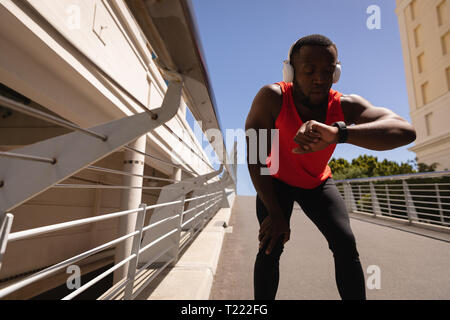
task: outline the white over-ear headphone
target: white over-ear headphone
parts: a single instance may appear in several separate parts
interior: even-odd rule
[[[296,42],[291,46],[291,47],[289,51],[288,58],[288,59],[283,61],[283,81],[286,82],[292,82],[294,77],[294,69],[290,62],[289,58],[290,58],[292,50]],[[339,81],[341,74],[341,64],[339,60],[336,65],[335,70],[333,74],[333,83],[337,83]]]

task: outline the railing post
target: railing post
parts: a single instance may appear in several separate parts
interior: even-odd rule
[[[214,201],[217,202],[212,208],[212,210],[210,216],[208,217],[208,221],[212,219],[213,215],[215,215],[218,211],[220,207],[223,200],[223,196],[224,192],[223,191],[218,195],[215,196],[219,198]]]
[[[434,183],[436,193],[437,197],[437,201],[439,209],[441,223],[444,225],[444,219],[443,210],[442,206],[440,193],[439,188],[437,183]]]
[[[212,197],[211,195],[207,196],[205,201],[203,204],[203,210],[202,208],[203,213],[200,215],[199,215],[198,219],[200,219],[200,222],[195,221],[195,225],[193,230],[194,234],[197,230],[202,228],[204,224],[204,220],[206,215],[208,214],[208,210],[210,210],[206,208],[208,207]]]
[[[171,263],[171,267],[175,266],[178,261],[179,257],[180,249],[179,245],[181,238],[182,226],[183,218],[183,214],[185,202],[185,196],[186,198],[185,194],[182,198],[181,204],[180,205],[180,209],[178,210],[179,216],[178,222],[177,224],[178,232],[177,232],[175,237],[175,241],[178,245],[175,246],[173,250],[173,259]],[[177,215],[177,211],[178,205],[175,205],[173,211],[173,215]]]
[[[357,203],[356,202],[357,208],[358,209],[362,209],[360,210],[363,211],[362,203],[363,201],[361,191],[361,186],[359,183],[358,188],[358,197],[359,199]],[[358,208],[358,203],[360,207],[361,208]]]
[[[207,207],[209,203],[210,199],[211,196],[206,196],[203,202],[200,206],[199,213],[200,213],[198,217],[192,221],[192,225],[193,225],[191,229],[192,230],[192,234],[194,234],[198,231],[197,230],[202,228],[204,218],[207,213]]]
[[[13,220],[13,215],[10,213],[1,213],[0,216],[0,269],[1,271],[2,264],[2,260],[5,253],[8,241],[8,236],[10,232]]]
[[[369,182],[370,186],[371,197],[372,201],[373,214],[376,218],[377,215],[381,215],[381,211],[376,193],[376,190],[373,184],[373,182]]]
[[[343,183],[344,189],[344,193],[346,201],[347,207],[347,209],[351,212],[353,212],[357,210],[355,201],[350,183],[349,182],[345,182]]]
[[[389,215],[392,215],[390,200],[389,193],[388,185],[386,183],[385,187],[386,193],[386,198],[387,202],[388,210]]]
[[[211,200],[208,206],[209,208],[207,212],[206,213],[205,218],[202,223],[202,228],[203,228],[209,219],[210,216],[212,216],[215,206],[214,202],[216,201],[217,194],[211,196]]]
[[[135,231],[139,230],[139,233],[134,236],[133,239],[131,255],[136,255],[134,259],[129,262],[128,273],[127,278],[128,282],[125,288],[124,300],[132,300],[132,294],[134,286],[134,281],[138,264],[139,258],[140,244],[142,237],[142,232],[146,214],[146,204],[143,203],[139,205],[140,210],[141,209],[138,213],[135,227]]]
[[[418,220],[417,212],[416,212],[413,200],[407,183],[405,179],[402,179],[403,193],[404,191],[406,204],[408,219],[411,224],[413,220]]]

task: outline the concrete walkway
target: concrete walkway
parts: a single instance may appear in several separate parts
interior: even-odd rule
[[[380,289],[367,289],[367,299],[398,299],[402,300],[417,299],[450,299],[450,234],[435,231],[425,230],[420,228],[359,215],[351,215],[351,226],[355,235],[366,280],[372,279],[372,272],[368,267],[372,265],[378,266],[380,271]],[[286,245],[280,264],[280,283],[276,299],[324,299],[340,299],[335,282],[333,258],[325,239],[313,224],[298,207],[294,207],[291,223],[291,239]],[[258,247],[257,235],[259,227],[256,217],[255,196],[237,196],[234,205],[229,223],[231,234],[226,232],[217,269],[209,298],[219,300],[238,299],[253,299],[253,266]]]

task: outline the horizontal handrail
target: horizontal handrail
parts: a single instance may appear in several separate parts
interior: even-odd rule
[[[110,274],[124,265],[131,260],[136,258],[136,254],[131,254],[130,256],[124,259],[113,266],[85,284],[74,291],[63,298],[61,299],[64,300],[70,300],[83,292],[93,285],[95,284]]]
[[[398,187],[399,188],[403,188],[403,185],[401,184],[374,184],[373,187],[375,188],[386,189],[384,188],[389,187],[390,189]]]
[[[192,212],[193,211],[199,207],[203,205],[203,203],[199,204],[198,205],[187,210],[183,211],[182,215],[184,216],[185,215],[188,213]]]
[[[404,197],[403,199],[394,199],[393,200],[392,195],[388,197],[383,196],[381,195],[377,195],[377,198],[384,199],[386,199],[390,201],[391,202],[405,202],[405,201]]]
[[[47,277],[72,264],[138,234],[141,232],[137,230],[89,250],[51,266],[24,279],[5,288],[0,290],[0,298],[1,298],[32,283]],[[9,234],[8,241],[15,241],[32,237],[38,235],[78,226],[89,223],[96,222],[126,215],[154,208],[171,205],[182,202],[182,200],[168,202],[139,208],[101,215],[96,217],[87,218],[21,231]],[[105,277],[137,257],[137,254],[132,254],[104,272],[73,292],[63,298],[63,300],[68,300],[73,298],[87,289]],[[209,197],[211,198],[196,205],[195,208],[212,203],[194,216],[189,222],[196,218],[213,207],[222,200],[222,191],[219,191],[195,197],[189,200],[194,200]],[[179,230],[179,228],[174,228],[138,250],[139,254],[144,252],[158,243],[167,238]],[[180,212],[172,217],[167,218],[145,227],[141,230],[142,233],[159,224],[180,216]],[[139,272],[160,256],[172,248],[168,248],[154,259],[139,269]],[[127,278],[121,286],[122,287],[131,280]],[[132,296],[134,297],[141,291],[139,290]],[[174,260],[172,258],[166,265]],[[203,222],[199,221],[196,226]]]
[[[415,183],[408,183],[408,187],[423,186],[434,186],[435,184],[447,186],[448,185],[450,185],[450,183],[419,183],[421,184]],[[385,186],[392,187],[402,187],[402,184],[373,184],[373,187],[378,188],[384,188]],[[361,185],[361,187],[367,187],[367,185]]]
[[[207,208],[205,208],[201,211],[183,223],[180,225],[183,227],[193,220],[195,219],[202,214],[207,211],[210,207],[214,206],[214,204],[212,205]],[[220,201],[219,199],[216,203]]]
[[[174,220],[175,218],[179,217],[179,214],[175,214],[175,215],[168,217],[151,224],[147,226],[142,229],[143,231],[144,232],[159,225],[164,223],[168,221]]]
[[[69,189],[132,189],[153,190],[157,190],[162,189],[165,187],[163,186],[158,187],[154,187],[136,186],[137,187],[129,186],[125,186],[107,185],[97,184],[93,185],[79,184],[56,184],[52,187],[54,188]],[[176,187],[166,187],[166,189],[176,189]]]
[[[133,214],[143,213],[145,218],[146,209],[148,210],[197,200],[193,208],[186,210],[182,210],[178,213],[172,216],[146,226],[141,225],[137,230],[58,263],[0,290],[0,298],[10,294],[15,291],[51,275],[57,272],[71,264],[75,263],[100,251],[140,234],[140,241],[144,232],[161,224],[177,219],[180,225],[161,235],[141,248],[138,247],[135,252],[116,264],[76,290],[63,298],[63,300],[68,300],[75,297],[105,277],[132,261],[133,265],[138,263],[132,259],[138,259],[139,254],[144,252],[152,247],[182,230],[182,226],[187,225],[182,223],[182,216],[195,210],[196,214],[189,222],[202,216],[206,213],[206,217],[200,220],[194,227],[205,221],[207,217],[210,217],[210,209],[214,207],[221,201],[224,190],[220,190],[189,198],[182,198],[178,200],[117,212],[109,213],[93,217],[79,219],[11,233],[7,234],[6,243],[32,238],[40,235],[63,230],[109,219],[116,218]],[[84,188],[88,189],[92,188],[127,189],[139,189],[143,190],[148,189],[172,189],[185,190],[182,181],[142,175],[139,175],[143,178],[176,182],[171,185],[162,187],[139,187],[93,184],[57,184],[52,187],[59,188]],[[85,168],[114,174],[133,175],[122,171],[91,166]],[[188,182],[187,186],[189,191],[207,188],[206,182],[200,179],[197,186],[194,180],[194,189]],[[134,281],[135,276],[131,275],[132,279],[128,279],[129,274],[122,285],[130,285],[130,281]],[[166,266],[176,258],[174,255],[165,265]],[[172,247],[162,251],[160,256],[165,252],[174,248]],[[199,208],[204,208],[199,212],[197,212]],[[156,261],[152,259],[148,262]],[[133,297],[140,292],[136,292]],[[155,273],[161,272],[161,269]],[[197,229],[194,234],[199,231]],[[190,236],[189,241],[192,240]],[[129,299],[129,292],[127,295]]]
[[[215,192],[200,196],[199,196],[192,198],[187,198],[186,197],[185,202],[187,202],[198,199],[206,197],[212,195],[220,193],[222,193],[222,191],[217,191],[219,192]]]
[[[54,164],[57,162],[56,159],[52,158],[49,158],[34,156],[23,154],[14,153],[10,152],[0,152],[0,157],[17,158],[17,159],[28,160],[32,161],[43,162],[47,163]]]
[[[87,129],[84,129],[70,122],[56,117],[46,113],[27,106],[23,104],[0,95],[0,104],[6,107],[25,114],[59,125],[63,127],[83,133],[105,141],[107,140],[107,136],[97,133]]]
[[[41,279],[51,275],[55,273],[63,268],[90,256],[111,246],[127,239],[137,234],[140,231],[136,231],[118,238],[96,247],[90,250],[84,252],[78,255],[51,266],[32,275],[20,281],[0,290],[0,298],[2,298],[9,294],[30,284]]]
[[[335,182],[342,197],[346,200],[346,204],[350,206],[350,210],[362,211],[373,215],[390,216],[396,217],[413,222],[421,222],[448,227],[450,224],[450,200],[450,190],[447,190],[450,183],[446,182],[440,182],[436,179],[450,177],[450,171],[438,172],[381,177],[341,180]],[[436,180],[429,183],[424,182],[416,183],[409,178],[432,178]],[[384,183],[389,181],[394,183]]]
[[[5,296],[19,289],[54,273],[65,267],[89,256],[108,247],[125,240],[139,233],[139,231],[138,230],[111,241],[66,260],[41,271],[0,291],[0,298]],[[52,232],[89,223],[96,222],[137,212],[144,210],[143,208],[138,208],[104,215],[96,217],[87,218],[33,229],[11,233],[8,237],[8,242],[15,241],[46,233]],[[134,254],[130,256],[106,271],[91,281],[64,298],[66,300],[74,297],[94,284],[135,257]],[[140,254],[179,230],[175,228],[159,237],[139,250]],[[170,205],[181,202],[181,200],[146,207],[147,210],[153,208]],[[157,224],[180,215],[178,214],[174,216],[143,228],[142,232],[146,231]],[[208,203],[209,200],[204,203]]]
[[[409,191],[412,192],[416,191],[425,192],[437,192],[433,189],[434,190],[426,189],[416,189],[410,188],[410,186],[408,186],[409,188]],[[440,192],[450,192],[450,190],[446,191],[444,190],[440,190]]]
[[[429,178],[445,176],[450,176],[450,170],[446,170],[448,171],[442,171],[422,173],[417,173],[405,174],[386,176],[369,177],[363,178],[359,178],[340,180],[335,180],[335,183],[350,182],[366,182],[382,180],[401,180],[421,178]]]
[[[141,211],[144,209],[142,208],[138,208],[112,213],[105,214],[99,216],[81,219],[71,221],[47,226],[30,229],[9,234],[8,238],[8,242],[13,241],[21,240],[27,238],[38,235],[57,231],[86,224],[100,221],[118,217]],[[169,202],[147,206],[147,210],[164,206],[172,205],[180,202],[183,200],[179,200],[175,201]]]
[[[157,177],[153,176],[149,176],[131,173],[123,171],[116,170],[107,168],[103,168],[94,166],[90,166],[85,168],[88,169],[96,171],[105,172],[122,175],[131,176],[141,177],[145,179],[149,179],[156,180],[173,182],[177,182],[177,180],[165,178]]]
[[[165,160],[160,159],[154,156],[136,149],[129,146],[125,146],[122,148],[127,149],[136,152],[142,155],[147,156],[151,158],[166,164],[170,166],[174,167],[181,170],[192,174],[195,176],[197,176],[198,175],[194,172],[190,170],[186,169],[179,165],[174,164]]]
[[[74,227],[86,224],[114,218],[130,214],[136,212],[143,210],[141,209],[133,209],[104,215],[77,220],[41,227],[16,232],[9,234],[8,238],[8,242],[16,241],[28,238],[39,235],[57,231]]]
[[[437,183],[436,182],[434,183],[428,183],[420,184],[412,183],[408,184],[409,187],[420,186],[435,186],[433,185],[437,184],[441,186],[450,186],[450,183],[439,183],[441,182]]]
[[[159,225],[168,221],[174,220],[180,216],[180,214],[175,214],[175,215],[165,218],[149,225],[143,228],[143,232],[144,232]],[[192,208],[182,212],[183,216],[184,215],[189,212],[194,210],[208,202],[209,200],[208,201],[197,204],[196,206]],[[196,197],[188,200],[197,200],[195,199],[203,198],[209,195],[211,194]],[[215,193],[210,193],[213,194],[217,194]],[[184,201],[187,202],[187,200]]]
[[[145,251],[154,245],[158,243],[169,236],[179,230],[177,229],[179,228],[175,228],[170,231],[156,239],[148,244],[144,247],[139,250],[139,253],[141,253]]]
[[[435,211],[446,212],[450,212],[450,210],[448,209],[440,208],[424,207],[415,205],[414,207],[417,209],[431,210]],[[366,200],[363,200],[363,203],[358,204],[361,206],[364,206],[364,202],[366,203],[370,202],[370,199]],[[434,204],[430,202],[413,201],[416,203],[421,203],[430,204]],[[391,202],[394,201],[400,201],[404,203],[405,203],[405,200],[390,200]],[[426,215],[429,213],[422,212],[422,211],[418,213],[422,215]],[[386,206],[388,204],[382,203],[378,204]],[[403,205],[397,204],[392,204],[395,206],[401,206]]]

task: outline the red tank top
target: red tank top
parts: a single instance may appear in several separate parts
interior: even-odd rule
[[[266,161],[270,174],[274,177],[292,186],[308,189],[312,189],[318,186],[328,178],[332,176],[331,170],[328,163],[336,147],[335,143],[322,150],[315,152],[304,154],[293,154],[291,150],[298,146],[293,140],[298,130],[303,123],[295,107],[292,94],[292,82],[278,82],[277,84],[281,87],[283,95],[282,107],[275,123],[275,127],[278,135],[279,145],[276,145],[276,139],[273,140],[272,149]],[[330,88],[326,119],[325,124],[330,125],[334,122],[339,121],[344,121],[344,116],[341,107],[340,98],[343,94],[331,89]],[[279,158],[273,150],[278,147],[279,149]]]

